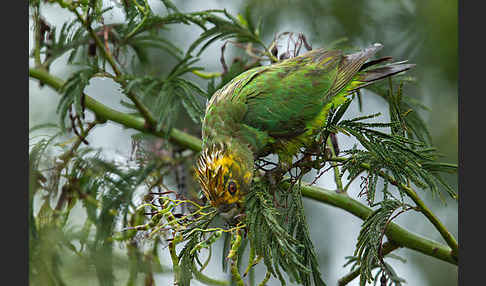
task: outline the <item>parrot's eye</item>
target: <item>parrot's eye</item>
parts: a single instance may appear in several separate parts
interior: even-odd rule
[[[228,184],[227,188],[231,195],[234,195],[235,194],[237,190],[237,186],[235,182],[234,181],[230,181]]]

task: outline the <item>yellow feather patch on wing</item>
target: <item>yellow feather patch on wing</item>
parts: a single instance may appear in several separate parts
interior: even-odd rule
[[[308,132],[307,131],[309,137],[316,129],[319,129],[323,127],[326,123],[328,114],[330,109],[335,108],[341,105],[347,101],[349,99],[345,96],[347,92],[340,92],[340,93],[333,97],[331,101],[325,105],[318,115],[310,122],[307,124]]]
[[[347,87],[344,89],[347,91],[352,90],[363,84],[367,83],[365,82],[354,80],[355,81],[351,81]]]

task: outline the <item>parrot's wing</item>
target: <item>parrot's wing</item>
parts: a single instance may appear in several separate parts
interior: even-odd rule
[[[339,93],[343,88],[347,86],[361,69],[367,60],[371,57],[379,50],[383,48],[383,44],[375,43],[369,47],[359,52],[344,56],[343,57],[342,61],[339,65],[337,75],[334,82],[329,91],[329,95],[333,96]],[[374,62],[378,62],[378,60]]]
[[[346,91],[350,92],[362,88],[382,79],[396,74],[410,69],[416,66],[413,64],[408,64],[404,61],[400,62],[393,63],[383,66],[371,69],[368,69],[364,71],[359,73],[359,74],[356,78],[357,81],[361,82],[360,84]]]
[[[273,137],[284,137],[290,138],[298,135],[306,131],[308,124],[316,118],[330,101],[336,95],[348,85],[363,65],[377,50],[381,49],[382,44],[376,44],[360,52],[344,56],[341,51],[326,51],[322,49],[313,50],[301,56],[289,59],[268,67],[251,78],[239,91],[238,97],[244,100],[247,107],[247,111],[242,122],[254,128],[264,130]]]

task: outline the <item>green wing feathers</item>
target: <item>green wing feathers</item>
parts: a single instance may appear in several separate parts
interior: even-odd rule
[[[359,52],[344,56],[338,68],[338,72],[334,82],[329,91],[330,95],[332,96],[336,95],[348,85],[368,59],[371,57],[379,50],[384,46],[376,42],[375,44]]]
[[[390,75],[399,71],[400,66],[395,68],[379,69],[373,71],[361,70],[369,58],[382,48],[382,44],[374,44],[368,48],[356,53],[345,55],[340,51],[326,51],[322,49],[313,50],[301,56],[286,60],[261,70],[240,90],[239,97],[244,101],[248,108],[242,123],[267,131],[270,136],[281,138],[294,137],[306,131],[318,117],[326,117],[322,113],[327,104],[343,103],[344,99],[334,98],[345,96],[341,92],[346,90],[348,86],[355,88],[368,82],[376,80],[377,77]],[[381,62],[376,60],[373,65]],[[362,72],[362,76],[355,78]],[[323,118],[317,122],[321,123]]]
[[[314,50],[302,56],[283,61],[277,64],[270,66],[252,79],[241,91],[241,96],[248,108],[242,123],[267,131],[272,137],[293,137],[302,133],[306,127],[306,123],[312,120],[321,111],[324,104],[326,95],[336,76],[338,66],[342,56],[341,51],[332,51]]]
[[[328,51],[321,49],[313,50],[302,55],[267,66],[258,67],[242,73],[213,95],[207,110],[203,132],[209,135],[225,134],[229,136],[236,136],[247,142],[257,151],[267,144],[279,145],[294,144],[299,145],[306,140],[302,137],[309,137],[313,131],[322,126],[325,122],[329,109],[334,108],[345,102],[347,97],[353,91],[384,78],[409,69],[415,65],[402,62],[376,67],[378,65],[391,60],[391,56],[369,61],[369,59],[384,46],[380,44],[374,44],[359,52],[345,55],[340,50]],[[215,121],[223,121],[223,124],[214,124]]]

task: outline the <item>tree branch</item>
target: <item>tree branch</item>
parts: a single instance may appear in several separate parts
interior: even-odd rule
[[[343,183],[342,184],[341,174],[336,162],[332,162],[330,163],[334,170],[334,174],[336,186],[338,191],[340,192],[344,192]],[[337,156],[336,152],[337,152],[334,147],[334,145],[331,138],[332,134],[328,136],[327,142],[327,146],[329,147],[331,154],[333,157]]]
[[[449,247],[423,237],[408,231],[399,226],[394,223],[390,223],[385,232],[388,238],[403,247],[408,248],[450,263],[456,265],[458,261],[457,257]],[[345,193],[341,193],[303,184],[302,189],[303,196],[340,208],[364,220],[374,211],[372,209],[351,198]],[[146,128],[142,118],[120,112],[108,107],[86,95],[85,100],[86,107],[96,114],[96,116],[109,120],[140,131],[153,134],[161,137],[165,137],[162,132],[155,132]],[[197,152],[201,151],[201,140],[177,129],[173,128],[168,136],[170,141]],[[57,78],[42,70],[30,68],[29,73],[30,77],[37,79],[59,91],[64,83],[61,79]]]
[[[453,255],[452,251],[449,247],[408,231],[392,222],[387,227],[385,233],[389,239],[404,247],[408,248],[453,264],[457,265],[457,257]],[[302,192],[303,196],[340,208],[364,220],[372,214],[373,210],[358,201],[351,198],[345,193],[338,193],[334,191],[324,189],[319,187],[311,186],[304,183],[302,185]]]
[[[142,132],[149,133],[159,137],[166,138],[165,134],[162,132],[156,132],[146,127],[144,118],[127,114],[113,109],[88,96],[85,95],[85,106],[90,110],[95,113],[97,117],[121,124],[126,127],[138,130]],[[201,151],[201,140],[191,135],[174,128],[172,128],[168,137],[170,141],[181,146],[197,152]],[[41,69],[29,68],[29,76],[39,80],[57,91],[61,89],[64,84],[63,80],[56,77]]]
[[[458,251],[458,243],[454,237],[446,228],[442,223],[435,215],[425,204],[422,200],[412,188],[401,183],[399,183],[390,176],[381,171],[380,170],[379,175],[386,180],[397,187],[402,189],[416,204],[420,210],[434,226],[439,232],[446,242],[451,248],[453,251],[453,255],[457,257]],[[338,157],[334,157],[327,160],[338,162],[344,162],[348,160],[348,158]],[[362,162],[361,167],[367,170],[371,169],[370,165]]]
[[[118,67],[116,62],[108,48],[104,44],[96,34],[97,33],[93,30],[89,21],[84,19],[74,7],[71,10],[85,27],[95,42],[104,57],[109,63],[116,75],[115,80],[119,83],[124,87],[126,87],[126,81],[122,77],[122,73]],[[150,111],[135,94],[129,92],[125,95],[133,102],[137,109],[145,119],[147,124],[154,129],[157,124],[157,122],[153,116]]]
[[[39,4],[37,4],[34,11],[33,21],[34,27],[34,48],[33,55],[35,63],[35,67],[40,68],[42,67],[41,59],[40,54],[41,36],[40,21],[39,8]]]

